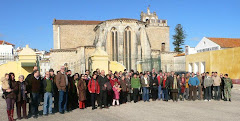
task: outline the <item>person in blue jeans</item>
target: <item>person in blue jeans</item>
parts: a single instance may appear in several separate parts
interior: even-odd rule
[[[157,77],[159,87],[158,85],[158,100],[159,100],[163,99],[164,101],[164,95],[161,84],[163,80],[163,76],[161,71],[160,73]]]
[[[190,88],[189,91],[190,89],[189,96],[189,100],[191,100],[195,101],[197,97],[197,88],[200,82],[197,76],[193,73],[192,72],[192,76],[190,78],[188,83]]]
[[[62,114],[64,114],[65,111],[67,111],[67,107],[68,91],[68,80],[67,76],[65,72],[65,68],[66,67],[62,66],[59,73],[57,74],[56,79],[56,84],[58,88],[59,94],[59,112]]]
[[[53,100],[52,102],[53,91],[54,93],[53,88],[53,80],[50,79],[50,73],[47,71],[45,74],[45,78],[43,79],[44,95],[44,100],[43,111],[43,115],[52,114],[52,106]]]
[[[143,92],[142,97],[144,102],[148,101],[149,103],[149,90],[150,80],[147,73],[146,72],[142,78],[141,77],[141,81]]]

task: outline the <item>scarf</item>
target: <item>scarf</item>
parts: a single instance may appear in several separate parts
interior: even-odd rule
[[[173,89],[177,89],[177,80],[178,79],[174,78]]]

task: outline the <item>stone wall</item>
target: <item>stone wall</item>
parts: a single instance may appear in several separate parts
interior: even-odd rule
[[[186,71],[185,60],[185,56],[176,56],[178,57],[174,57],[174,71],[177,72],[182,71]]]
[[[54,69],[55,71],[55,72],[61,69],[59,68],[64,65],[66,62],[68,65],[68,69],[72,70],[72,73],[78,72],[79,74],[80,70],[80,62],[78,58],[78,55],[76,50],[52,50],[50,53],[50,68]],[[75,66],[73,66],[71,65],[75,64]]]
[[[95,38],[95,36],[94,27],[95,29],[96,25],[53,25],[53,33],[54,45],[54,49],[60,49],[75,48],[79,46],[93,45],[94,40]],[[60,40],[60,48],[58,48],[58,37]],[[60,35],[58,35],[58,30],[60,33]],[[59,26],[59,30],[58,28]]]
[[[160,27],[152,26],[148,26],[147,28],[146,26],[146,31],[151,45],[151,49],[157,50],[161,50],[162,44],[163,43],[165,43],[165,51],[170,51],[169,40],[170,40],[169,37],[169,27]]]
[[[163,72],[167,72],[174,71],[174,56],[178,54],[179,53],[173,52],[161,52],[161,68]]]

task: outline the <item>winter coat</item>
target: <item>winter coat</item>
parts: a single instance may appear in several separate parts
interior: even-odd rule
[[[119,100],[120,90],[120,85],[116,86],[114,85],[113,87],[114,95],[113,99]]]
[[[131,78],[131,87],[134,88],[140,88],[141,84],[140,85],[140,80],[137,76],[137,78],[132,77],[134,78]]]
[[[1,80],[2,84],[2,89],[6,89],[4,90],[10,89],[9,82],[10,81],[6,78],[4,76]]]
[[[58,90],[66,91],[66,87],[69,85],[66,84],[68,80],[67,79],[67,75],[63,73],[61,73],[61,72],[57,74],[56,79],[56,84],[58,88]]]
[[[206,76],[206,78],[204,80],[204,87],[209,87],[213,85],[213,80],[210,76]]]
[[[198,86],[200,82],[197,76],[193,77],[190,77],[188,84],[192,86]]]
[[[150,78],[150,83],[151,89],[158,89],[158,82],[157,77],[152,78],[151,76]]]
[[[20,81],[16,82],[18,83],[18,89],[17,98],[16,102],[18,102],[22,100],[27,100],[27,94],[24,92],[27,91],[26,88],[26,82],[24,81],[22,82],[23,84],[23,92],[21,92],[22,90],[21,91],[22,86],[21,88],[21,83]]]
[[[83,79],[79,80],[78,84],[79,96],[79,101],[83,101],[86,100],[86,89],[87,89],[85,80],[81,80]]]
[[[150,86],[150,80],[148,76],[147,78],[147,83],[145,83],[145,80],[143,76],[141,79],[141,83],[142,87],[147,87],[147,85]]]
[[[18,83],[14,80],[13,79],[10,83],[10,89],[12,89],[12,91],[10,92],[6,92],[5,88],[4,90],[3,88],[3,93],[7,95],[5,95],[7,99],[8,98],[15,99],[17,98],[18,90]]]
[[[119,85],[120,84],[117,78],[111,79],[110,77],[109,81],[110,79],[110,83],[112,87],[116,84],[115,83],[116,81]]]
[[[103,84],[107,84],[107,82],[109,82],[107,77],[105,76],[103,76],[99,75],[97,79],[98,79],[98,83],[100,87],[100,91],[103,90],[107,90],[107,88],[103,86],[105,85]]]
[[[98,83],[98,80],[95,81],[93,78],[89,80],[88,84],[88,88],[89,92],[95,93],[99,94],[97,93],[100,93],[100,87]]]
[[[123,92],[127,92],[128,91],[127,88],[127,84],[125,78],[124,80],[120,79],[120,85],[122,89]]]

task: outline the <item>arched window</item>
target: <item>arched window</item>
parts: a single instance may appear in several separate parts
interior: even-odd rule
[[[126,68],[129,70],[131,69],[131,58],[132,60],[131,53],[131,40],[132,42],[131,38],[132,36],[131,37],[132,32],[131,34],[131,29],[132,28],[128,27],[125,29],[124,36],[124,45],[123,43],[124,47],[123,45],[124,53],[124,57],[123,62]]]
[[[116,28],[112,28],[111,31],[111,50],[112,60],[114,61],[118,61],[118,34]]]

